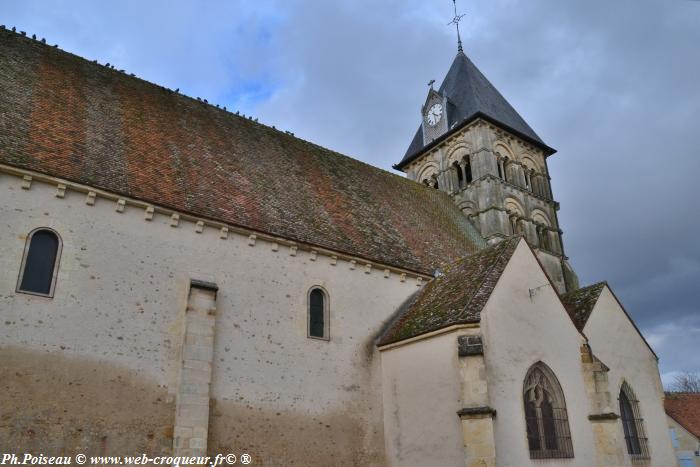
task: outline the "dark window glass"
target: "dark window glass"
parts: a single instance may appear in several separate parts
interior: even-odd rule
[[[34,233],[31,238],[29,247],[26,254],[24,270],[20,286],[21,291],[31,292],[48,295],[51,291],[52,280],[58,251],[59,243],[57,236],[53,232],[46,230],[41,230]]]
[[[556,432],[553,407],[547,396],[545,396],[541,406],[542,416],[543,432],[545,441],[546,449],[550,450],[554,450],[558,449],[557,437]]]
[[[472,182],[473,179],[472,174],[471,165],[468,161],[465,166],[466,182],[467,184]]]
[[[309,335],[313,337],[325,337],[324,308],[324,293],[319,289],[315,289],[310,292],[309,315]]]
[[[530,451],[540,451],[540,442],[537,412],[534,401],[525,401],[525,407],[526,423],[528,443]]]
[[[638,455],[642,453],[640,443],[640,439],[632,406],[627,396],[624,391],[621,391],[620,398],[620,406],[621,418],[623,426],[628,454]]]
[[[464,179],[462,170],[460,166],[456,161],[453,165],[455,171],[456,171],[458,183],[458,188],[463,188],[465,184],[464,183]]]

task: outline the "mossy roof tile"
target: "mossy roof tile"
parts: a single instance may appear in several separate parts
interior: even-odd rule
[[[582,331],[590,316],[603,289],[608,284],[605,282],[601,282],[572,291],[561,296],[562,302],[577,328]]]
[[[381,336],[378,345],[383,346],[458,324],[476,323],[480,321],[482,311],[522,237],[516,236],[484,249],[475,254],[464,257],[446,266],[440,275],[431,281],[404,303],[397,312],[393,321]]]
[[[0,30],[0,163],[15,166],[103,189],[188,213],[417,272],[432,273],[438,265],[477,251],[485,241],[446,194],[429,188],[229,112],[5,30]]]

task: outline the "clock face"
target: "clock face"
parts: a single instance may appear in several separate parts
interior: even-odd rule
[[[430,108],[426,116],[426,120],[430,126],[434,126],[441,120],[443,112],[443,108],[440,103],[436,103]]]

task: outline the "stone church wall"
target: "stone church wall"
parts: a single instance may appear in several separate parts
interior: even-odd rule
[[[404,466],[436,465],[447,466],[464,466],[464,449],[462,441],[462,430],[457,412],[462,408],[460,389],[460,371],[457,353],[457,336],[459,332],[452,331],[429,338],[389,348],[381,353],[383,380],[384,415],[386,452],[389,465]]]
[[[521,467],[533,465],[590,467],[596,465],[595,448],[591,423],[588,418],[591,409],[583,378],[580,351],[584,339],[576,329],[552,287],[528,247],[521,242],[500,279],[482,314],[482,329],[484,344],[484,354],[491,407],[496,410],[494,427],[497,450],[497,466],[502,467]],[[538,361],[545,363],[553,372],[560,384],[564,394],[572,440],[574,457],[570,459],[556,459],[546,460],[530,459],[524,413],[523,386],[527,371]]]
[[[123,205],[98,193],[93,206],[85,193],[38,181],[0,172],[0,356],[1,406],[0,443],[1,452],[84,453],[126,455],[171,453],[190,279],[217,283],[210,393],[208,452],[247,452],[265,465],[384,465],[384,448],[379,358],[373,344],[374,334],[401,303],[417,289],[417,277],[348,260],[230,232],[148,210],[127,199]],[[63,247],[53,299],[15,292],[27,233],[38,227],[51,227],[61,235]],[[307,293],[313,285],[326,289],[330,305],[330,341],[307,338]]]
[[[639,402],[639,408],[643,421],[643,426],[649,441],[650,466],[654,467],[671,466],[675,465],[675,457],[668,430],[668,426],[663,405],[664,394],[655,357],[625,314],[608,288],[604,287],[584,330],[589,340],[593,352],[609,369],[608,378],[613,408],[618,415],[620,410],[618,399],[623,382],[627,382]],[[634,465],[626,453],[626,465]],[[620,425],[620,437],[624,436]]]

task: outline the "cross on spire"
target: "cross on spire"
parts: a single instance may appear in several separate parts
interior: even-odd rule
[[[464,14],[458,15],[456,5],[456,0],[453,0],[454,12],[454,17],[448,25],[454,24],[456,27],[458,43],[458,52],[463,52],[462,44],[460,35],[459,24],[460,20],[466,15]]]

